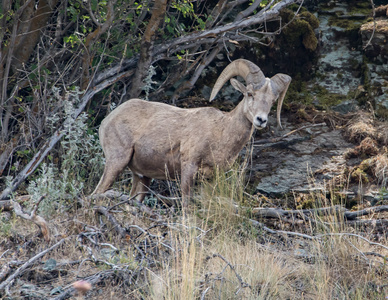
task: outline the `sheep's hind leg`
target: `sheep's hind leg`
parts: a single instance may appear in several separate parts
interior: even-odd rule
[[[149,186],[151,181],[151,178],[144,176],[136,175],[138,174],[133,173],[132,184],[130,195],[131,198],[135,196],[136,196],[137,200],[141,202],[143,202],[144,199]]]
[[[130,150],[125,156],[121,155],[122,156],[116,155],[117,156],[111,155],[110,157],[106,157],[106,161],[105,165],[104,172],[97,186],[92,194],[101,194],[108,190],[111,185],[113,184],[117,177],[128,165],[132,157],[133,151],[134,150]]]

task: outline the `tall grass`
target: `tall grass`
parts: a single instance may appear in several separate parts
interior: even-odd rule
[[[151,292],[148,299],[334,299],[386,299],[388,295],[388,288],[386,279],[388,275],[388,267],[385,259],[388,255],[388,251],[361,238],[373,239],[365,233],[359,232],[338,223],[342,219],[338,216],[324,217],[316,215],[301,229],[304,234],[317,238],[308,239],[282,234],[276,235],[265,232],[248,224],[249,212],[241,209],[241,204],[246,202],[244,173],[242,169],[237,167],[226,173],[216,170],[213,181],[203,182],[196,198],[197,206],[190,215],[182,220],[184,226],[191,229],[184,232],[173,232],[175,253],[171,259],[150,275],[149,288]],[[323,199],[323,194],[310,194],[316,207],[339,204],[331,200]],[[200,228],[207,234],[203,234],[194,228]],[[387,241],[383,239],[381,243],[387,246]]]

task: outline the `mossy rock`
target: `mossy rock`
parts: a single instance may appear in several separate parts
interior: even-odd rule
[[[300,48],[302,44],[306,50],[315,51],[318,45],[318,41],[313,30],[319,27],[319,20],[312,14],[306,11],[302,12],[295,19],[295,15],[293,11],[288,9],[286,9],[281,12],[282,21],[286,23],[291,22],[283,31],[282,35],[284,40],[294,49]]]
[[[339,104],[344,101],[347,97],[343,95],[334,93],[330,93],[327,89],[321,86],[317,85],[315,85],[313,89],[314,94],[315,93],[318,106],[319,106],[323,109],[326,109]],[[338,75],[337,73],[337,77],[341,76],[340,72]]]
[[[381,105],[378,105],[376,111],[376,115],[380,118],[386,120],[388,120],[388,108],[385,107]]]
[[[353,170],[350,176],[351,181],[357,183],[369,183],[369,176],[364,171],[359,168],[355,168],[357,169]]]

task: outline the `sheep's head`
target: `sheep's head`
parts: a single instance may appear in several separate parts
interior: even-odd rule
[[[221,87],[230,79],[233,87],[244,95],[244,112],[248,119],[251,121],[255,128],[260,129],[266,127],[268,119],[268,115],[274,102],[278,99],[277,116],[278,125],[281,127],[280,114],[283,100],[291,80],[290,76],[283,74],[278,74],[270,78],[266,78],[258,66],[247,60],[243,59],[238,59],[227,66],[217,80],[211,93],[210,102],[214,99]],[[244,78],[247,84],[246,86],[232,77],[239,76]]]

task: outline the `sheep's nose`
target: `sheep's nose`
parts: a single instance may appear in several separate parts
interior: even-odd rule
[[[261,126],[267,122],[267,119],[259,116],[257,116],[256,119],[258,124]]]

